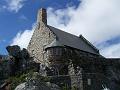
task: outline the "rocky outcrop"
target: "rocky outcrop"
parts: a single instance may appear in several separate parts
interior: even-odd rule
[[[30,57],[30,56],[27,50],[28,49],[22,48],[24,49],[20,49],[20,47],[16,45],[12,46],[9,46],[6,48],[9,54],[10,59],[9,62],[9,66],[10,70],[8,71],[10,71],[10,75],[15,75],[17,73],[21,73],[26,71],[27,70],[28,70],[32,68],[32,69],[36,69],[37,72],[39,68],[39,64],[35,63],[32,59],[34,58]]]
[[[25,82],[21,84],[16,87],[15,90],[60,90],[60,89],[56,84],[48,83],[50,82],[46,83],[42,83],[42,82],[37,85],[38,84],[34,85],[33,86],[33,82],[31,82],[31,86],[29,85],[30,86],[25,86],[29,83]]]
[[[23,83],[22,83],[15,88],[15,90],[25,90],[25,86],[26,82],[25,82]]]
[[[55,84],[48,82],[47,78],[46,80],[45,77],[40,76],[40,74],[36,72],[34,74],[29,76],[29,77],[26,78],[26,82],[23,83],[19,85],[14,89],[17,90],[61,90],[60,87],[59,87]]]
[[[10,77],[23,74],[24,73],[26,73],[30,70],[39,71],[39,63],[37,63],[32,60],[34,58],[30,57],[30,56],[27,50],[28,49],[20,49],[20,47],[16,45],[12,46],[9,46],[6,48],[8,52],[9,55],[3,58],[4,57],[0,55],[0,86],[4,84],[6,79],[8,79]]]

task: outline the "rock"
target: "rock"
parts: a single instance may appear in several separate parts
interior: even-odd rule
[[[16,87],[15,90],[25,90],[25,86],[26,82],[25,82],[21,84]]]
[[[60,90],[60,87],[57,85],[53,83],[47,82],[47,86],[50,87],[51,90]]]
[[[26,82],[25,82],[19,85],[14,89],[17,90],[61,90],[60,87],[59,87],[55,84],[50,83],[48,84],[49,83],[44,83],[42,82],[38,84],[38,83],[35,82],[37,81],[32,81],[28,83]]]
[[[13,45],[15,46],[10,46],[6,47],[7,50],[9,54],[10,55],[14,57],[15,57],[19,58],[20,54],[19,56],[21,50],[19,46],[17,45]]]
[[[40,76],[40,74],[36,72],[32,75],[30,73],[30,76],[26,78],[26,82],[21,84],[17,86],[15,90],[61,90],[59,86],[55,84],[49,82],[45,82],[44,77],[42,76]]]
[[[34,65],[31,64],[33,63],[30,63],[30,56],[27,50],[28,49],[23,48],[22,51],[18,45],[13,45],[15,46],[10,46],[6,47],[7,50],[9,54],[10,59],[9,57],[10,61],[9,59],[9,65],[8,65],[10,70],[9,71],[11,76],[14,75],[18,74],[19,72],[19,74],[24,72],[28,69],[31,69],[32,68],[33,70],[35,66],[36,68],[38,67],[36,67],[37,65],[35,62]],[[34,66],[34,67],[32,67],[30,66]]]
[[[26,58],[24,59],[29,59],[30,57],[29,53],[28,53],[27,49],[23,48],[23,50],[21,50],[22,57]]]

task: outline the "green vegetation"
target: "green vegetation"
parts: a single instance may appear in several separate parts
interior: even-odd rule
[[[70,88],[66,83],[62,88],[62,90],[70,90]]]
[[[13,90],[20,84],[25,82],[29,82],[29,80],[36,80],[40,82],[49,82],[50,80],[50,78],[48,77],[44,77],[42,76],[38,73],[33,70],[30,70],[25,73],[16,75],[16,76],[9,77],[8,80],[9,82],[10,80],[11,84],[10,87],[11,85],[11,90]]]
[[[25,82],[25,79],[27,74],[21,74],[23,75],[11,77],[8,79],[11,83],[11,89],[14,90],[18,84],[19,85],[21,83]]]
[[[32,70],[31,70],[27,72],[22,74],[19,74],[15,76],[10,77],[9,76],[8,81],[10,81],[11,83],[10,87],[11,85],[11,90],[14,90],[16,87],[17,86],[22,83],[25,82],[26,82],[26,78],[30,75],[31,75],[35,72]]]
[[[13,90],[19,85],[22,83],[27,82],[28,84],[33,82],[30,81],[35,81],[37,85],[38,83],[38,85],[41,84],[46,85],[46,82],[51,82],[52,78],[53,77],[46,77],[42,76],[37,72],[34,71],[36,70],[29,70],[21,74],[18,73],[17,75],[9,77],[7,80],[11,82],[10,86],[11,90]],[[68,86],[70,85],[64,84],[63,83],[63,88],[62,86],[61,90],[79,90],[75,87],[72,88],[72,89]]]

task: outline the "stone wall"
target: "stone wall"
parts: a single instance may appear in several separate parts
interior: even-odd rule
[[[90,59],[88,58],[103,58],[101,55],[97,55],[90,53],[79,50],[66,46],[61,50],[62,54],[60,55],[56,55],[54,52],[54,54],[50,56],[50,54],[49,54],[45,51],[45,47],[49,45],[51,43],[56,39],[56,37],[52,31],[47,27],[47,18],[45,10],[42,9],[38,14],[37,24],[38,24],[35,31],[34,32],[30,42],[27,48],[30,54],[38,64],[39,63],[46,65],[49,72],[54,73],[50,75],[65,75],[76,76],[79,78],[71,77],[71,81],[72,85],[75,84],[79,87],[78,88],[82,90],[90,90],[91,87],[93,87],[93,90],[98,90],[98,88],[100,89],[99,85],[100,87],[99,81],[97,84],[97,79],[99,76],[100,75],[89,75],[86,73],[96,73],[99,69],[99,66],[101,65],[96,65],[94,66],[94,61],[91,62],[93,62],[92,65],[89,62]],[[100,69],[100,71],[102,71],[101,67]],[[98,86],[94,87],[96,83],[96,85]],[[77,85],[79,84],[80,82],[80,86]],[[85,57],[89,57],[87,58],[83,58]],[[49,47],[48,51],[50,49]],[[90,85],[91,83],[93,84],[91,85]],[[56,48],[58,47],[53,47]],[[88,62],[86,62],[87,60]],[[51,67],[52,65],[52,69]],[[98,68],[96,68],[97,66]],[[77,69],[81,69],[79,70]],[[97,76],[95,77],[93,76]],[[91,82],[95,82],[93,83]],[[48,57],[50,58],[47,58]],[[82,69],[82,72],[81,70]]]
[[[94,73],[90,71],[94,71],[94,69],[96,73],[95,67],[92,68],[91,65],[88,65],[86,66],[79,63],[75,63],[79,61],[83,62],[81,61],[85,60],[81,57],[89,57],[85,59],[90,60],[90,58],[96,58],[101,57],[100,55],[96,55],[86,52],[82,51],[72,48],[65,46],[67,47],[62,47],[62,49],[56,49],[61,47],[48,48],[48,50],[47,48],[49,54],[46,56],[48,56],[47,60],[50,61],[51,67],[52,65],[55,69],[59,69],[57,71],[58,72],[57,75],[70,75],[71,81],[71,85],[72,87],[76,87],[80,89],[81,90],[83,90],[84,87],[84,90],[89,90],[89,86],[91,89],[90,85],[86,84],[88,83],[88,80],[93,82],[93,79],[95,83],[97,80],[95,82],[96,77],[95,79],[92,74],[92,76],[90,75],[86,75],[88,76],[83,75],[83,73],[85,70],[85,74],[87,70],[87,73]],[[53,69],[52,71],[56,72],[56,70]],[[62,73],[61,72],[61,71],[66,71]],[[60,54],[58,55],[57,53],[59,52]],[[92,82],[92,85],[94,88],[93,84]],[[61,50],[61,54],[60,52]],[[83,71],[81,71],[82,69]],[[55,73],[54,75],[56,75]],[[51,50],[53,51],[50,51]],[[91,77],[88,77],[89,76]]]
[[[46,60],[44,58],[45,46],[48,45],[56,38],[54,34],[50,30],[47,26],[47,13],[45,9],[41,8],[38,12],[37,19],[37,25],[32,37],[29,44],[27,48],[30,54],[34,59],[34,61],[38,62],[36,63],[41,63],[43,64],[47,61],[43,61]]]
[[[34,60],[38,63],[45,63],[44,58],[44,54],[45,50],[44,50],[46,45],[49,45],[55,38],[55,36],[44,23],[40,23],[40,27],[39,24],[34,32],[30,42],[27,49],[28,49],[29,52],[32,57],[34,57]]]

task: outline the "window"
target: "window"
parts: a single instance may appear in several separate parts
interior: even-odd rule
[[[34,56],[35,52],[33,49],[31,52]]]
[[[51,54],[50,53],[48,49],[47,51],[47,55]]]
[[[91,79],[87,79],[88,85],[91,85]]]
[[[49,39],[50,37],[50,31],[49,33]]]
[[[62,53],[62,48],[56,48],[56,55],[61,55]]]
[[[62,55],[62,51],[63,49],[59,47],[53,47],[55,48],[50,48],[47,50],[47,54],[50,55]]]

